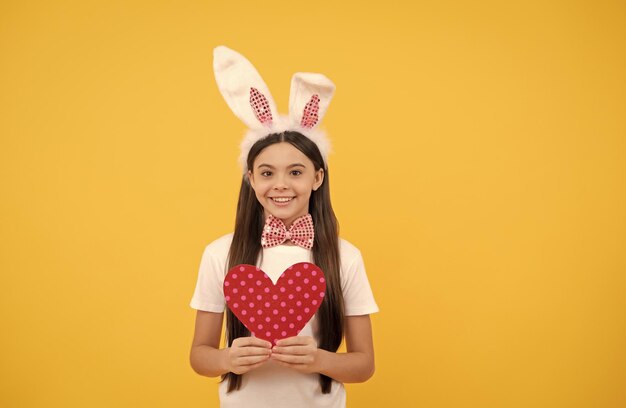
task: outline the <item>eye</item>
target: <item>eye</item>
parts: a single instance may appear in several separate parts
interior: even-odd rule
[[[271,171],[262,171],[260,174],[264,177],[270,177],[272,175]]]
[[[298,176],[302,174],[302,171],[300,170],[292,170],[290,174],[294,176]]]

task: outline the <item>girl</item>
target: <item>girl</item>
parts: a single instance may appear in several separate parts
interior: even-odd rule
[[[241,185],[234,232],[218,239],[206,247],[202,258],[197,284],[190,306],[197,309],[195,332],[190,355],[191,365],[198,374],[211,377],[222,376],[219,391],[221,407],[345,407],[346,398],[343,383],[364,382],[374,373],[374,354],[369,314],[378,311],[366,275],[361,255],[357,248],[339,237],[337,222],[331,205],[327,163],[328,143],[324,135],[315,127],[323,116],[334,91],[334,84],[321,74],[296,74],[292,81],[289,118],[279,117],[267,88],[255,69],[243,56],[225,47],[217,47],[214,52],[214,69],[218,85],[229,106],[250,128],[241,146],[241,162],[244,172]],[[225,305],[223,286],[225,274],[232,267],[241,264],[255,264],[275,282],[288,267],[300,262],[312,262],[322,269],[326,280],[326,292],[319,309],[298,335],[278,340],[275,345],[254,336]],[[226,336],[228,347],[219,349],[224,312],[226,316]],[[347,353],[336,353],[345,335]]]

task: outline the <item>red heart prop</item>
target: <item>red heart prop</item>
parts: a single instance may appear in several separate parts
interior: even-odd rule
[[[282,273],[276,284],[260,269],[256,266],[243,264],[232,267],[226,275],[223,288],[226,301],[229,308],[245,326],[249,329],[253,336],[275,343],[280,339],[297,335],[319,308],[325,295],[326,284],[323,271],[313,263],[303,262],[292,265]]]

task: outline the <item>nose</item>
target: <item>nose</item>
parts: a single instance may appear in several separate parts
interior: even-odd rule
[[[284,190],[288,188],[288,186],[283,176],[280,176],[276,178],[275,181],[273,188],[275,190]]]

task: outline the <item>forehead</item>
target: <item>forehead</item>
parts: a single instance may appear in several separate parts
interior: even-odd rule
[[[276,167],[286,167],[295,163],[300,163],[308,167],[313,167],[313,163],[305,154],[289,143],[285,142],[281,142],[270,145],[262,150],[255,159],[253,164],[255,168],[262,164],[267,164]]]

